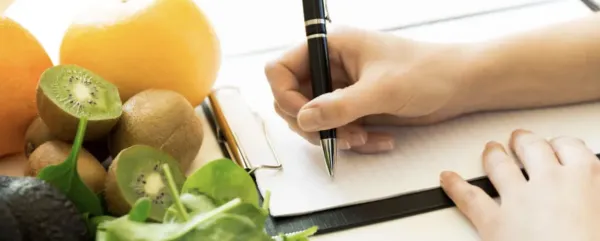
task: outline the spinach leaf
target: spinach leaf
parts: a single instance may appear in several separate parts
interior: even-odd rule
[[[209,222],[216,218],[221,214],[226,212],[242,203],[240,199],[234,199],[229,202],[217,208],[207,212],[190,217],[190,220],[182,223],[146,223],[131,220],[128,215],[109,222],[103,223],[101,231],[105,232],[106,240],[115,241],[125,240],[130,241],[168,241],[191,240],[205,240],[206,237],[200,236],[196,233],[198,227],[202,227],[204,223]]]
[[[192,215],[197,214],[203,213],[211,210],[217,207],[211,199],[206,196],[201,194],[195,195],[189,193],[185,193],[180,196],[180,200],[187,212],[192,213]],[[182,222],[186,220],[182,217],[177,209],[176,204],[172,204],[166,211],[163,222],[167,223],[178,222]]]
[[[229,214],[233,214],[245,217],[255,225],[260,230],[262,230],[268,217],[268,212],[250,203],[243,203],[226,212]],[[181,201],[187,211],[193,215],[201,214],[216,208],[215,204],[205,196],[200,194],[196,195],[186,193],[181,196]],[[178,215],[178,213],[173,204],[167,211],[165,215],[164,222],[184,222],[185,220]]]
[[[87,125],[87,119],[82,117],[79,121],[78,128],[71,152],[68,158],[62,163],[54,165],[49,165],[41,170],[37,177],[53,185],[63,192],[77,207],[81,213],[88,213],[94,216],[98,216],[103,214],[103,208],[100,200],[96,194],[90,189],[85,184],[81,179],[77,171],[77,162],[78,156],[83,140]]]
[[[317,226],[314,226],[310,228],[300,232],[285,235],[281,234],[275,238],[275,241],[309,241],[308,237],[309,237],[315,234],[317,230]]]
[[[96,216],[94,217],[86,217],[86,222],[88,226],[88,230],[90,230],[90,233],[96,233],[99,225],[100,225],[104,222],[110,221],[116,219],[116,217],[110,216]]]
[[[134,203],[133,207],[128,214],[129,220],[132,221],[138,222],[142,222],[146,221],[150,213],[151,207],[151,203],[150,199],[146,197],[143,197],[139,199]]]
[[[182,193],[192,193],[197,192],[205,194],[215,200],[215,205],[221,205],[235,198],[239,198],[244,202],[258,206],[259,196],[252,178],[245,170],[237,165],[231,160],[223,158],[205,164],[188,177],[182,188]]]
[[[217,241],[272,241],[272,238],[265,233],[262,229],[257,227],[249,218],[241,215],[226,213],[219,215],[208,221],[203,223],[198,227],[196,228],[195,232],[190,234],[190,240]]]

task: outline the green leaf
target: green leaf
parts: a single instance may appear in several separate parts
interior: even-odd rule
[[[142,197],[136,201],[128,214],[129,220],[132,221],[141,222],[145,222],[149,216],[151,207],[151,203],[150,199],[146,197]]]
[[[77,171],[77,162],[79,151],[81,148],[87,124],[87,118],[81,118],[79,122],[78,128],[71,152],[68,158],[62,163],[55,165],[50,165],[42,169],[39,173],[37,177],[48,182],[56,187],[64,193],[77,207],[81,213],[89,213],[94,216],[99,216],[103,214],[103,210],[100,199],[98,197],[91,189],[89,189],[81,179]]]
[[[253,180],[249,174],[242,168],[237,165],[232,161],[228,159],[218,159],[205,164],[188,177],[182,188],[182,193],[201,193],[206,195],[215,200],[216,205],[221,205],[235,198],[239,198],[244,202],[259,206],[259,195],[257,191]]]
[[[312,227],[307,229],[303,231],[295,233],[284,235],[285,234],[281,234],[274,240],[279,241],[309,241],[308,237],[309,237],[315,234],[318,228],[315,226]]]
[[[272,238],[265,233],[263,229],[259,228],[248,218],[244,216],[235,214],[225,213],[219,215],[208,221],[201,224],[190,236],[184,238],[190,238],[190,240],[215,241],[272,241]]]
[[[188,213],[192,213],[194,215],[210,211],[217,207],[211,199],[206,196],[201,194],[195,195],[188,193],[184,193],[179,198],[182,204],[185,208]],[[180,215],[178,210],[176,204],[172,204],[167,210],[163,219],[163,223],[182,222],[186,220]]]
[[[247,218],[260,230],[262,230],[268,217],[268,212],[261,208],[249,203],[243,203],[233,208],[225,213],[243,216]],[[181,201],[187,212],[191,213],[191,215],[196,215],[204,213],[216,208],[216,206],[212,201],[212,200],[201,194],[195,195],[188,193],[181,195]],[[184,222],[185,220],[181,217],[180,217],[174,203],[167,211],[165,215],[164,222]]]
[[[181,223],[145,223],[130,220],[128,217],[122,217],[113,221],[107,222],[102,225],[102,230],[105,234],[106,240],[117,241],[123,240],[132,241],[174,241],[185,240],[189,237],[196,237],[195,233],[197,228],[203,226],[203,223],[208,222],[231,209],[236,207],[241,204],[241,199],[233,199],[233,200],[219,207],[208,212],[192,216],[189,221]],[[195,240],[205,240],[203,238]]]

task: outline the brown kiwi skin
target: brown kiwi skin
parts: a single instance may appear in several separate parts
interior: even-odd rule
[[[38,115],[32,122],[28,128],[25,136],[26,140],[25,151],[25,156],[29,157],[31,153],[41,145],[46,142],[52,140],[60,140],[53,135],[50,131],[48,127]],[[97,140],[89,141],[84,142],[82,145],[86,150],[92,154],[95,158],[101,162],[109,158],[108,143],[108,135],[103,137]],[[72,141],[66,141],[66,143],[72,144]]]
[[[50,140],[41,145],[29,156],[26,174],[28,176],[37,176],[41,169],[49,165],[53,165],[61,163],[67,159],[71,151],[72,145],[68,143],[58,140]],[[81,148],[78,156],[77,169],[78,173],[82,180],[94,193],[99,194],[104,190],[104,184],[106,179],[107,173],[106,171],[99,161],[84,148]]]
[[[118,186],[116,173],[117,171],[117,164],[119,160],[119,154],[113,160],[111,164],[108,169],[107,176],[105,181],[104,190],[104,197],[107,209],[109,213],[116,216],[120,216],[124,215],[130,211],[131,207],[121,194]]]
[[[191,104],[180,94],[174,91],[161,89],[147,89],[133,96],[123,104],[123,112],[118,122],[111,133],[108,145],[112,157],[116,156],[120,151],[133,145],[140,144],[151,146],[165,152],[178,160],[182,172],[186,173],[195,159],[201,147],[204,137],[203,124]]]
[[[49,129],[40,117],[38,116],[31,122],[26,132],[25,137],[26,142],[25,147],[25,156],[27,157],[39,146],[48,141],[56,139]]]

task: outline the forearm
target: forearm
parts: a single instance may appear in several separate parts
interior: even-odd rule
[[[468,90],[470,99],[477,103],[473,107],[473,111],[537,107],[575,103],[600,99],[600,15],[593,16],[578,20],[482,43],[470,49],[469,72]]]

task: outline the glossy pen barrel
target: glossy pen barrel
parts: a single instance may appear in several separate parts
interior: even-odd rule
[[[313,99],[323,94],[333,91],[329,59],[324,5],[322,0],[303,0],[305,24],[305,28],[308,45],[310,68],[312,85]],[[336,138],[336,134],[335,130],[325,130],[320,132],[321,139],[325,139]]]
[[[329,58],[327,48],[327,37],[313,37],[315,38],[308,38],[309,58],[311,59],[310,64],[310,68],[312,83],[311,82],[312,87],[313,97],[315,98],[320,95],[331,92],[333,91],[330,71],[329,64]],[[333,130],[320,131],[321,139],[331,138],[335,138],[335,131]]]

